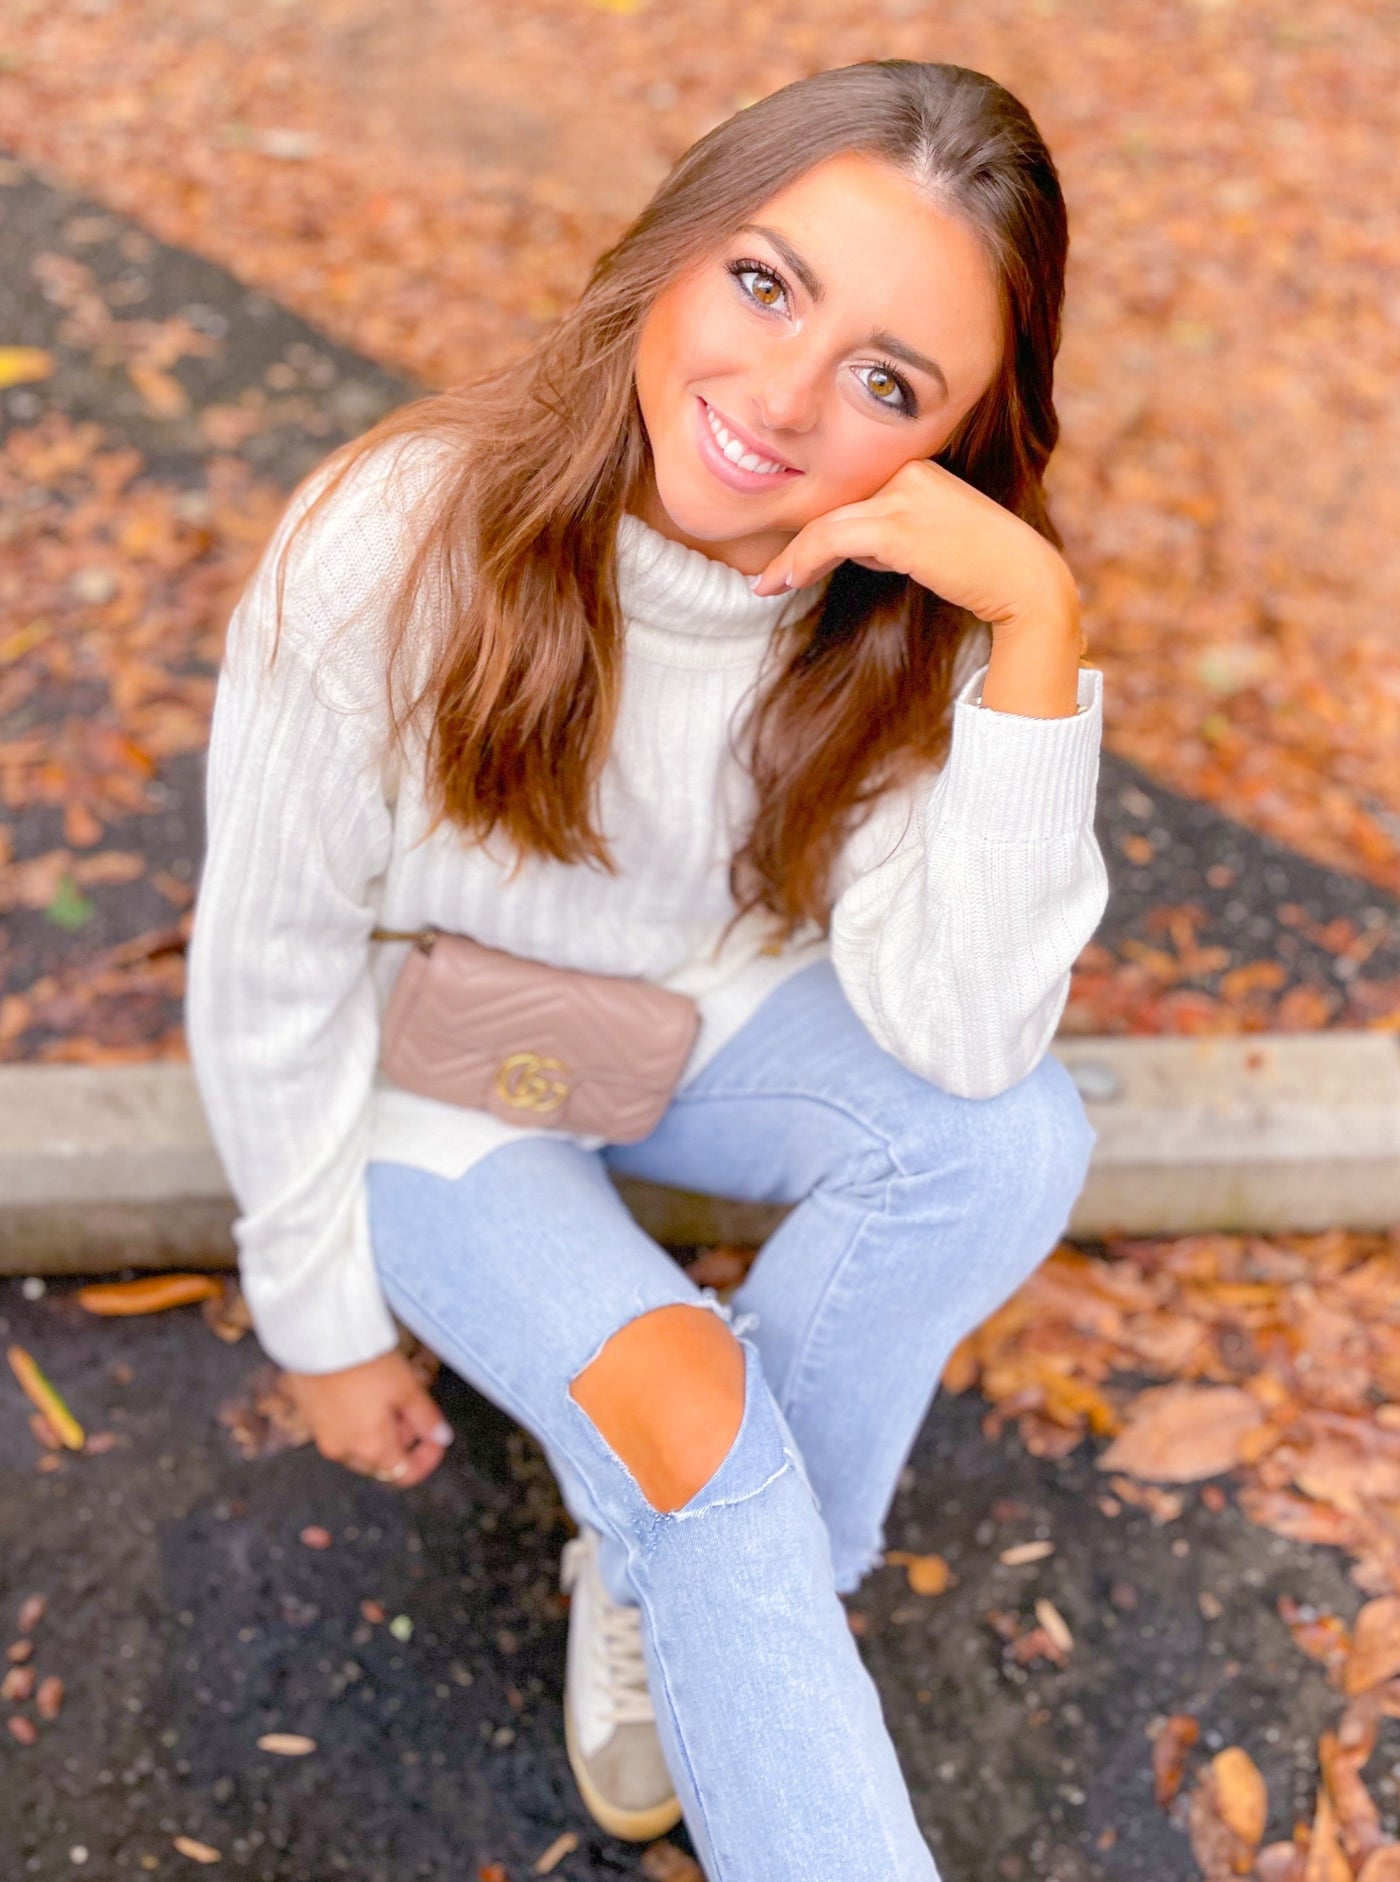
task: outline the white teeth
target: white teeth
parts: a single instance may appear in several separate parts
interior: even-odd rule
[[[750,452],[745,452],[741,443],[731,435],[718,419],[711,408],[706,406],[706,414],[713,435],[727,459],[747,471],[765,474],[779,474],[787,467],[782,464],[771,460],[762,459]]]

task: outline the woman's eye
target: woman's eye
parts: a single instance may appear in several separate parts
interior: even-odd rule
[[[760,266],[750,262],[740,262],[731,265],[730,272],[738,281],[746,294],[763,307],[770,308],[779,305],[785,295],[785,287],[779,278]]]
[[[878,403],[886,404],[892,409],[913,415],[915,407],[913,397],[907,384],[893,369],[881,364],[875,364],[857,369],[867,390]]]

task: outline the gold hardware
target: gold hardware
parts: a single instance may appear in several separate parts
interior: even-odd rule
[[[511,1107],[543,1115],[556,1111],[571,1093],[567,1067],[561,1060],[528,1052],[510,1054],[502,1063],[495,1079],[495,1093]]]
[[[370,934],[370,939],[391,940],[410,940],[425,954],[430,954],[439,931],[432,927],[428,927],[415,931],[398,931],[375,927]]]

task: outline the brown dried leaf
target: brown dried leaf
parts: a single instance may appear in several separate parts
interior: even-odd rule
[[[1199,1721],[1191,1715],[1170,1715],[1153,1737],[1152,1760],[1155,1800],[1165,1808],[1179,1792],[1190,1749],[1198,1742],[1200,1735]]]
[[[1262,1837],[1267,1817],[1267,1793],[1264,1781],[1256,1765],[1243,1748],[1237,1746],[1223,1749],[1211,1762],[1216,1784],[1216,1804],[1222,1818],[1229,1828],[1246,1843],[1257,1846]]]
[[[1400,1673],[1400,1596],[1382,1596],[1365,1604],[1357,1615],[1353,1630],[1351,1651],[1342,1669],[1342,1688],[1350,1696],[1355,1696]]]
[[[32,1720],[22,1715],[12,1715],[6,1722],[10,1734],[18,1744],[25,1746],[31,1746],[37,1742],[38,1732]]]
[[[35,1594],[26,1598],[21,1605],[18,1617],[18,1627],[21,1634],[31,1634],[45,1616],[47,1609],[46,1597],[41,1594]]]
[[[1258,1882],[1305,1882],[1307,1862],[1307,1851],[1295,1841],[1273,1843],[1260,1850],[1255,1862],[1255,1872]]]
[[[1333,1807],[1325,1791],[1319,1794],[1304,1874],[1305,1882],[1354,1882],[1353,1871],[1340,1842]]]
[[[703,1873],[698,1864],[668,1841],[661,1841],[648,1846],[642,1853],[640,1864],[641,1872],[648,1882],[706,1882]]]
[[[1357,1876],[1356,1882],[1400,1882],[1400,1844],[1391,1843],[1378,1848],[1367,1858]]]
[[[62,1706],[65,1689],[63,1681],[56,1676],[49,1676],[39,1686],[36,1698],[36,1708],[43,1719],[49,1722],[57,1718]]]
[[[1244,1436],[1264,1421],[1264,1412],[1254,1398],[1238,1388],[1175,1384],[1144,1391],[1129,1407],[1122,1432],[1098,1459],[1099,1468],[1159,1482],[1188,1483],[1221,1474],[1239,1463],[1239,1447]]]
[[[1189,1833],[1192,1851],[1207,1882],[1230,1882],[1230,1878],[1247,1875],[1253,1867],[1254,1843],[1234,1829],[1224,1815],[1220,1773],[1215,1760],[1202,1773],[1192,1792],[1189,1813]]]

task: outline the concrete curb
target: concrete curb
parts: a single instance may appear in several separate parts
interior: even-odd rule
[[[1400,1048],[1388,1033],[1327,1033],[1197,1038],[1065,1038],[1053,1049],[1075,1078],[1099,1136],[1091,1171],[1070,1226],[1078,1238],[1220,1230],[1269,1231],[1383,1228],[1400,1221]],[[97,1272],[125,1267],[228,1266],[235,1257],[230,1227],[236,1214],[187,1062],[163,1061],[105,1067],[30,1065],[0,1066],[0,1273]],[[620,1186],[638,1221],[660,1240],[677,1244],[761,1240],[782,1216],[782,1209],[704,1197],[628,1182]]]

